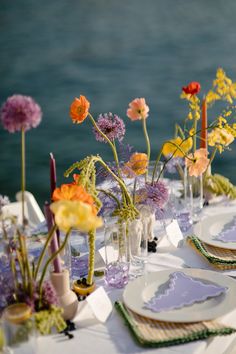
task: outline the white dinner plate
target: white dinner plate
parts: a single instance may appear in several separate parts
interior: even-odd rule
[[[213,216],[210,216],[204,219],[200,222],[194,226],[194,234],[202,241],[208,244],[213,246],[227,249],[236,250],[236,242],[224,242],[216,239],[217,235],[222,231],[225,225],[231,221],[236,217],[236,213],[235,212],[233,213],[217,214]]]
[[[176,271],[176,268],[162,271],[149,273],[134,280],[127,285],[123,293],[123,300],[125,305],[130,309],[136,313],[151,319],[172,322],[195,322],[211,320],[219,317],[227,313],[236,308],[236,281],[229,277],[213,271],[198,269],[184,269],[178,270],[185,274],[203,281],[208,281],[216,285],[223,286],[228,288],[226,292],[220,295],[195,304],[172,310],[157,312],[152,311],[144,307],[144,302],[148,301],[152,298],[159,287],[166,283],[169,279],[170,274]]]

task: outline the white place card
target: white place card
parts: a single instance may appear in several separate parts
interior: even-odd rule
[[[94,324],[97,322],[105,323],[107,319],[112,311],[113,306],[111,301],[108,296],[103,287],[101,286],[92,293],[83,301],[79,302],[77,313],[73,320],[76,323],[80,326],[85,326]]]
[[[181,242],[184,238],[179,226],[178,222],[175,218],[166,228],[167,237],[169,241],[173,246],[178,247],[180,240]]]

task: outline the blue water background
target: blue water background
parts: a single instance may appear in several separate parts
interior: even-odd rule
[[[33,96],[43,109],[43,120],[39,127],[28,132],[26,136],[27,160],[27,189],[33,192],[41,205],[49,196],[49,153],[54,152],[57,163],[58,184],[64,182],[63,172],[74,162],[90,154],[100,154],[106,159],[112,159],[107,145],[96,142],[93,136],[90,122],[86,121],[81,125],[73,125],[68,114],[70,104],[75,96],[86,95],[91,102],[91,111],[95,117],[102,112],[112,112],[118,114],[125,119],[127,130],[126,140],[139,151],[145,151],[145,145],[140,122],[129,122],[125,114],[129,102],[136,97],[145,97],[150,109],[150,115],[147,123],[152,145],[152,159],[156,156],[163,141],[173,135],[175,122],[181,123],[187,112],[187,106],[179,97],[182,87],[192,80],[201,82],[203,94],[209,90],[218,67],[222,66],[230,77],[236,81],[236,0],[146,0],[67,0],[24,0],[18,1],[0,0],[0,105],[9,96],[16,93]],[[20,134],[9,134],[0,127],[0,193],[8,194],[12,199],[20,187]],[[236,184],[235,143],[231,151],[216,157],[213,171],[225,174]],[[219,109],[217,105],[209,113],[209,119],[213,121]]]

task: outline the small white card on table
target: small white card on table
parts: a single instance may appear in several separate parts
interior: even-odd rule
[[[112,311],[112,303],[107,294],[102,286],[101,286],[92,293],[83,301],[79,302],[77,313],[73,320],[75,323],[78,322],[78,325],[84,326],[89,324],[91,325],[99,321],[100,322],[105,323],[107,319]]]
[[[181,242],[184,238],[179,226],[178,222],[175,218],[166,228],[167,237],[170,242],[173,246],[178,247],[180,240]]]

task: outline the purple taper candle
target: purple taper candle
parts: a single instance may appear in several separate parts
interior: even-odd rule
[[[52,197],[53,193],[56,188],[57,177],[56,176],[56,162],[54,157],[52,153],[50,153],[50,194],[50,198],[52,202]],[[57,237],[58,245],[60,245],[60,232],[57,228],[56,235],[57,233]]]
[[[45,202],[44,207],[44,211],[48,229],[48,231],[50,231],[54,224],[53,214],[52,213],[50,209],[49,204],[48,202]],[[61,273],[62,271],[62,269],[59,253],[53,261],[54,271],[56,273]],[[51,253],[54,254],[58,249],[58,242],[56,232],[55,234],[55,231],[50,244]]]
[[[52,153],[50,153],[50,193],[51,191],[50,200],[52,197],[53,193],[56,188],[56,163],[54,157]]]

